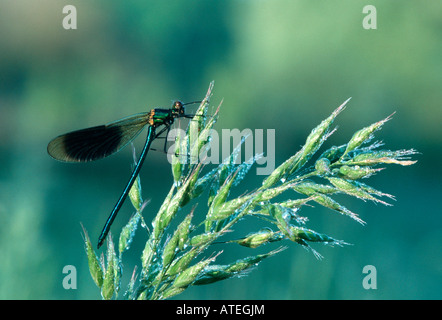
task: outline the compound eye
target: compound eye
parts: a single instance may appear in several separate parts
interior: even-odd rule
[[[180,101],[175,101],[173,104],[173,108],[177,114],[184,114],[184,104]]]
[[[175,101],[174,104],[174,108],[177,109],[181,109],[183,107],[183,103],[180,101]]]

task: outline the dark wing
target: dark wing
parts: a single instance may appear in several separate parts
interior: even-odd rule
[[[52,140],[48,145],[47,150],[50,156],[57,160],[68,162],[84,162],[97,160],[108,156],[120,150],[136,137],[148,123],[149,113],[140,113],[108,124],[75,131],[59,136]]]

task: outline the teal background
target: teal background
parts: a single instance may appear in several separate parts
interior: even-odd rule
[[[418,164],[411,167],[391,166],[365,182],[398,198],[391,208],[342,196],[338,200],[367,222],[366,227],[318,206],[300,211],[310,218],[307,227],[353,244],[342,248],[313,247],[325,257],[321,262],[297,245],[286,242],[289,248],[275,257],[266,260],[246,277],[189,289],[177,297],[185,299],[442,299],[442,270],[441,167],[442,5],[440,1],[290,1],[145,1],[54,1],[0,0],[0,299],[99,299],[100,295],[89,274],[81,233],[81,221],[95,242],[106,218],[130,174],[132,159],[130,148],[104,160],[93,163],[73,165],[56,162],[47,155],[46,147],[50,139],[64,132],[105,123],[156,107],[169,107],[172,100],[193,101],[203,97],[211,80],[215,80],[212,111],[224,99],[216,129],[229,128],[276,129],[276,166],[295,153],[313,128],[347,98],[352,97],[347,108],[334,123],[340,128],[326,143],[327,147],[345,143],[356,130],[396,113],[377,136],[390,149],[416,148]],[[154,216],[173,182],[170,167],[162,153],[154,152],[149,155],[141,172],[144,197],[152,201],[144,212],[146,220]],[[230,246],[217,262],[227,263],[247,255],[270,251],[274,244],[255,250]],[[140,234],[126,258],[124,288],[143,247],[143,238]],[[62,8],[69,3],[77,8],[77,30],[64,30]],[[377,30],[364,30],[362,8],[369,3],[377,8]],[[77,290],[65,290],[62,286],[64,265],[75,265],[77,272]],[[365,290],[362,286],[364,265],[374,265],[377,270],[377,290]],[[133,209],[126,202],[112,229],[115,233],[126,223]],[[238,187],[237,195],[259,186],[262,177],[253,177],[256,171],[252,170],[249,179]],[[236,230],[242,236],[261,227],[250,220],[241,223]],[[143,142],[141,136],[136,144],[139,151]]]

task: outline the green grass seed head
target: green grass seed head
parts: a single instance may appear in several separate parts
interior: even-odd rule
[[[194,118],[190,121],[185,137],[179,137],[172,163],[173,185],[152,222],[152,231],[144,222],[141,212],[144,206],[141,197],[141,184],[138,177],[130,192],[130,198],[137,212],[129,221],[120,234],[118,256],[109,236],[106,264],[102,255],[101,261],[97,258],[86,232],[84,238],[90,272],[104,299],[117,298],[122,275],[122,253],[129,249],[140,219],[148,237],[141,256],[141,270],[137,278],[134,272],[124,297],[132,299],[164,299],[176,296],[192,285],[203,285],[245,275],[263,260],[280,252],[284,246],[264,254],[253,255],[222,265],[213,265],[214,261],[224,247],[239,245],[250,250],[279,241],[291,241],[312,252],[319,259],[323,257],[309,245],[317,243],[342,246],[345,242],[305,227],[309,218],[298,215],[303,206],[315,203],[347,216],[362,224],[366,223],[354,213],[332,198],[338,193],[386,204],[380,197],[395,198],[391,195],[381,192],[359,181],[383,169],[374,167],[380,164],[410,165],[416,163],[408,157],[417,154],[416,150],[377,150],[383,143],[377,142],[363,147],[391,116],[356,132],[347,144],[328,148],[317,159],[313,159],[319,149],[334,131],[331,127],[336,118],[347,104],[348,99],[308,134],[303,147],[280,165],[268,176],[264,178],[261,186],[253,191],[244,190],[242,195],[229,199],[233,186],[240,188],[244,177],[259,156],[255,155],[241,164],[236,162],[243,140],[221,164],[201,176],[204,168],[198,160],[201,152],[206,148],[219,113],[220,105],[212,116],[206,116],[213,87],[213,81]],[[203,214],[196,213],[187,205],[193,200],[204,195],[207,189],[208,202]],[[233,227],[240,220],[249,220],[247,227],[251,229],[245,236]],[[259,219],[273,228],[265,227],[255,231],[254,219]],[[188,162],[180,161],[176,155],[185,156]],[[225,240],[227,232],[232,239]]]

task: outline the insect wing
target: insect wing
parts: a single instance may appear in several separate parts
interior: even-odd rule
[[[47,150],[50,156],[57,160],[67,162],[84,162],[97,160],[108,156],[120,150],[136,137],[148,123],[149,113],[141,113],[107,124],[75,131],[59,136],[52,140],[48,145]]]

